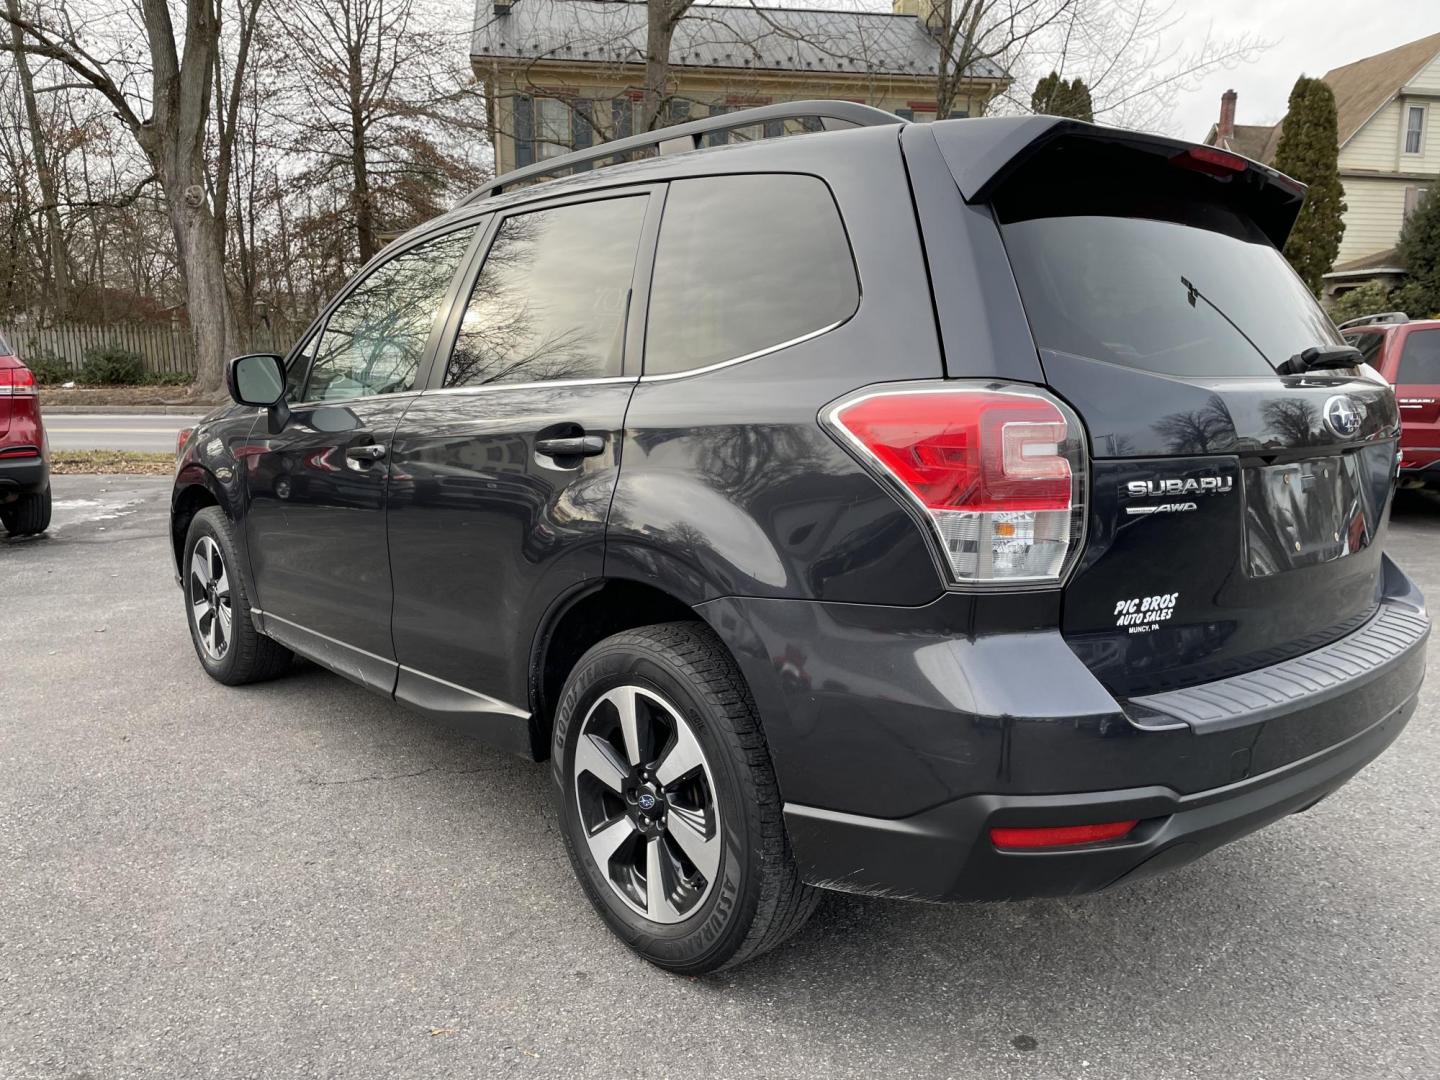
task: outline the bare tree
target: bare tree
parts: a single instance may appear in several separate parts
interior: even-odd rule
[[[143,61],[149,72],[148,95],[139,95],[135,70],[118,73],[87,47],[86,38],[61,8],[55,16],[29,18],[9,8],[1,15],[19,34],[8,47],[9,51],[56,60],[89,89],[103,96],[134,140],[159,181],[175,243],[197,355],[197,380],[202,387],[216,390],[222,383],[224,362],[236,343],[236,329],[224,271],[224,228],[214,202],[208,135],[222,23],[216,0],[183,0],[184,26],[178,34],[167,0],[139,0],[144,50]],[[244,55],[236,58],[234,80],[243,81]]]

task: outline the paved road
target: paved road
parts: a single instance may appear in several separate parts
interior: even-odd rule
[[[554,1077],[999,1078],[1432,1078],[1440,1073],[1440,738],[1433,676],[1420,712],[1393,750],[1327,802],[1170,875],[1102,896],[979,907],[926,906],[834,896],[795,941],[741,970],[702,980],[666,977],[633,958],[588,911],[561,850],[544,769],[488,750],[311,667],[266,686],[228,690],[205,679],[190,650],[165,550],[163,481],[57,477],[54,535],[0,546],[0,1070],[4,1080],[251,1077],[422,1078]],[[1410,501],[1397,516],[1390,547],[1435,595],[1440,595],[1440,507]]]
[[[175,448],[176,434],[181,428],[192,427],[198,422],[198,417],[158,415],[85,415],[81,414],[55,415],[46,414],[44,419],[51,445],[54,449],[104,449],[173,452]]]

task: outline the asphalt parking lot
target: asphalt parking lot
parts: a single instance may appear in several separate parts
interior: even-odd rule
[[[938,907],[833,896],[797,940],[752,964],[710,979],[674,979],[635,959],[602,928],[574,883],[558,837],[545,769],[487,749],[310,666],[266,686],[227,690],[204,677],[190,646],[164,539],[168,479],[57,477],[52,535],[0,545],[0,1078],[129,1078],[742,1077],[1430,1078],[1440,1074],[1440,759],[1434,670],[1415,720],[1391,751],[1330,800],[1173,874],[1101,896],[978,907]],[[1440,505],[1410,496],[1397,507],[1389,548],[1432,596],[1440,596]]]

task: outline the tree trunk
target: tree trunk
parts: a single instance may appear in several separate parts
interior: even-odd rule
[[[58,195],[33,86],[33,80],[26,53],[22,49],[23,33],[19,25],[11,21],[12,44],[42,198],[48,253],[53,275],[52,307],[57,320],[63,319],[69,313],[71,290],[68,252],[58,212]],[[12,20],[20,19],[18,0],[7,0],[7,9]]]
[[[645,80],[643,90],[640,131],[652,131],[659,125],[659,119],[667,94],[670,50],[676,26],[693,0],[647,0],[647,22]]]
[[[374,232],[373,201],[369,183],[365,121],[363,100],[364,90],[364,73],[358,44],[352,44],[349,55],[350,64],[349,77],[351,136],[351,159],[353,179],[352,196],[360,264],[368,263],[377,249]]]

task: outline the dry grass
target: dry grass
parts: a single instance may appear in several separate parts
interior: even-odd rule
[[[87,474],[116,474],[171,475],[175,468],[175,456],[169,453],[116,450],[57,450],[50,454],[50,473],[60,475]]]
[[[213,395],[196,394],[191,386],[106,387],[65,389],[55,386],[41,386],[40,391],[41,408],[61,405],[85,407],[96,407],[122,405],[132,406],[175,405],[194,406],[198,412],[206,411],[221,400]]]

